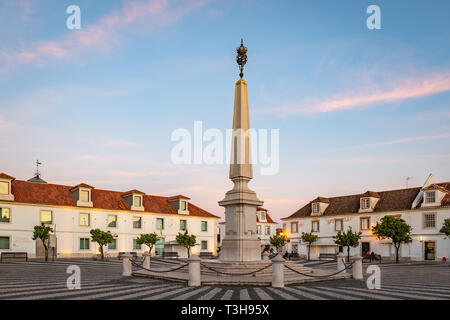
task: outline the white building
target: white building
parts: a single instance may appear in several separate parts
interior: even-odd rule
[[[313,232],[319,236],[319,240],[311,245],[311,258],[317,258],[320,253],[335,253],[340,250],[334,243],[333,237],[340,230],[347,231],[350,226],[354,232],[363,232],[359,247],[351,249],[350,255],[358,254],[363,255],[367,252],[374,252],[381,255],[383,259],[395,259],[395,249],[390,240],[379,240],[372,235],[371,228],[386,215],[391,215],[400,217],[412,227],[412,244],[402,244],[399,258],[409,260],[440,260],[444,257],[450,259],[450,240],[439,232],[446,218],[450,218],[450,183],[435,183],[434,178],[431,174],[422,187],[376,192],[368,191],[361,194],[328,198],[318,197],[288,217],[283,219],[283,229],[289,241],[286,249],[290,252],[298,252],[302,257],[307,255],[307,245],[301,242],[301,232]],[[347,253],[345,247],[343,252]]]
[[[201,251],[217,253],[217,227],[218,217],[190,203],[190,199],[184,196],[165,197],[149,195],[137,190],[122,192],[96,189],[86,184],[71,186],[49,184],[37,177],[24,182],[1,172],[0,177],[0,251],[27,252],[30,257],[44,255],[41,241],[32,240],[33,228],[43,222],[52,227],[56,236],[52,241],[56,249],[57,256],[90,256],[98,253],[98,245],[90,240],[90,230],[97,228],[106,231],[110,231],[117,236],[116,240],[106,248],[106,252],[112,256],[122,252],[134,251],[138,253],[147,252],[149,247],[137,245],[135,240],[141,234],[155,232],[162,237],[152,254],[162,254],[165,243],[175,240],[177,234],[186,230],[191,234],[196,235],[198,245],[190,250],[193,254]],[[187,256],[186,249],[180,251],[181,256]]]
[[[270,237],[276,235],[276,227],[277,223],[273,221],[267,209],[263,208],[257,208],[257,216],[256,231],[259,238],[261,242],[261,250],[270,245]],[[225,222],[220,222],[219,225],[220,234],[219,241],[219,247],[221,244],[221,242],[224,238],[226,233]]]

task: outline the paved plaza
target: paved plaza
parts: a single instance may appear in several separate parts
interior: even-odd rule
[[[323,281],[299,285],[290,286],[280,289],[268,287],[208,286],[197,288],[188,287],[183,284],[137,277],[125,278],[121,276],[121,261],[113,260],[103,262],[86,259],[62,259],[46,263],[39,260],[31,260],[27,262],[7,262],[0,265],[0,299],[72,299],[85,300],[100,299],[189,300],[330,300],[338,299],[349,300],[368,300],[377,299],[388,300],[419,299],[423,300],[450,299],[450,268],[448,264],[438,263],[413,262],[397,265],[390,263],[381,265],[381,290],[368,290],[365,281],[345,280]],[[69,265],[78,265],[81,270],[81,289],[68,290],[66,283],[70,274],[66,273]],[[331,273],[337,269],[335,263],[319,267]],[[152,261],[152,268],[165,267],[159,263]],[[364,263],[364,273],[368,265]]]

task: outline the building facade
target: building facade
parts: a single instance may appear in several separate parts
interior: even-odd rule
[[[263,250],[266,246],[270,246],[270,237],[276,235],[276,227],[277,223],[273,221],[273,220],[269,214],[268,210],[264,208],[257,208],[256,227],[256,231],[258,238],[261,242],[261,250]],[[219,239],[224,239],[226,232],[225,222],[219,222],[219,230],[220,234]],[[220,247],[220,240],[219,245]]]
[[[382,256],[382,259],[395,259],[395,249],[390,240],[379,240],[371,233],[371,228],[385,216],[390,215],[402,218],[412,227],[411,237],[413,241],[409,244],[402,244],[399,255],[402,260],[441,260],[450,258],[450,240],[443,234],[439,232],[445,220],[450,218],[450,183],[435,183],[434,178],[431,174],[424,185],[420,187],[378,192],[368,191],[362,194],[328,198],[318,197],[288,217],[283,219],[283,232],[287,237],[288,241],[287,248],[288,252],[296,252],[305,257],[307,253],[307,245],[301,242],[301,232],[318,234],[319,240],[311,245],[311,258],[317,258],[322,253],[336,253],[342,249],[346,253],[346,248],[340,248],[335,245],[333,237],[339,231],[346,231],[351,227],[354,232],[361,232],[362,235],[359,246],[350,250],[351,255],[364,255],[368,252],[373,252]]]
[[[181,195],[170,197],[148,195],[138,190],[123,192],[96,189],[84,183],[74,186],[50,184],[36,177],[27,181],[18,180],[6,174],[0,173],[0,251],[27,252],[31,257],[44,255],[41,240],[32,240],[34,226],[44,223],[54,229],[50,244],[58,257],[87,256],[98,254],[99,248],[97,244],[91,241],[90,230],[98,228],[104,231],[111,231],[116,237],[114,243],[108,245],[105,250],[111,257],[121,252],[133,252],[142,253],[149,247],[137,245],[136,240],[140,234],[156,232],[161,238],[151,254],[162,255],[166,243],[173,243],[178,233],[187,231],[197,236],[197,245],[190,251],[195,254],[203,251],[217,253],[217,227],[218,217],[192,204],[189,198]],[[188,255],[182,250],[181,256]]]

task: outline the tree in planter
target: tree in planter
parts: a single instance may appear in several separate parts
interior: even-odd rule
[[[270,243],[274,246],[276,247],[278,253],[281,253],[282,248],[285,246],[286,242],[286,238],[280,235],[275,235],[271,237],[270,238]]]
[[[442,227],[440,230],[440,233],[444,233],[447,237],[450,237],[450,218],[446,218],[448,219],[445,219]]]
[[[301,238],[303,242],[309,243],[308,244],[308,252],[307,259],[309,262],[310,258],[310,252],[311,244],[317,241],[318,240],[318,236],[313,234],[312,232],[308,233],[302,232]]]
[[[348,261],[350,261],[350,248],[352,247],[356,247],[359,245],[359,241],[361,238],[362,233],[360,231],[359,233],[353,232],[351,227],[350,226],[348,230],[349,231],[345,232],[338,231],[338,233],[333,237],[335,240],[334,242],[338,245],[344,247],[346,247],[348,251]]]
[[[190,251],[191,247],[194,247],[196,243],[196,236],[194,235],[189,235],[187,231],[187,229],[184,234],[180,233],[176,236],[176,241],[180,244],[187,248],[188,254],[188,258],[190,258]]]
[[[108,245],[108,244],[113,242],[115,237],[110,231],[105,232],[99,229],[92,229],[91,231],[90,229],[91,239],[93,242],[97,242],[100,248],[101,256],[101,260],[104,261],[104,253],[103,246]]]
[[[392,216],[384,216],[372,229],[373,234],[379,239],[391,239],[394,246],[396,250],[396,263],[400,262],[399,261],[399,250],[402,243],[411,243],[412,239],[410,235],[411,233],[411,227],[403,219]]]
[[[48,242],[50,234],[50,232],[53,232],[53,229],[51,227],[47,226],[44,223],[40,223],[42,224],[34,227],[33,238],[31,239],[35,240],[40,239],[42,242],[44,247],[45,253],[45,260],[47,263],[48,259]]]
[[[159,239],[156,233],[152,233],[148,234],[141,234],[139,238],[137,238],[136,243],[140,245],[144,244],[149,247],[149,254],[151,254],[151,252],[158,239]]]

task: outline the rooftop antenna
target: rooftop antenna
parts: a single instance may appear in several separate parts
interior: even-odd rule
[[[36,160],[36,169],[35,176],[39,178],[40,178],[40,175],[39,166],[43,164],[40,162],[38,161],[40,160]]]
[[[412,179],[414,177],[407,177],[406,180],[406,188],[408,188],[408,181]]]

